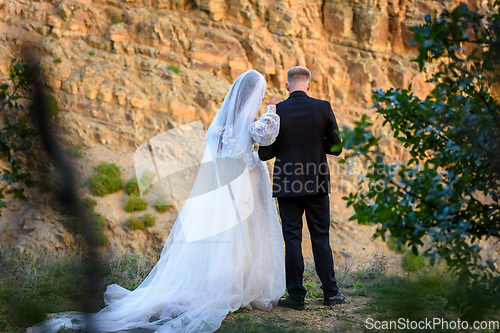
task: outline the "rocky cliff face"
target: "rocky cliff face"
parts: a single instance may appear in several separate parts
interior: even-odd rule
[[[119,151],[131,152],[148,138],[181,124],[196,120],[209,124],[234,79],[245,70],[253,68],[264,74],[268,83],[267,99],[273,96],[286,98],[285,82],[287,69],[296,65],[306,65],[313,73],[312,96],[331,101],[339,125],[349,125],[362,114],[372,116],[368,110],[372,87],[407,87],[410,81],[418,94],[426,94],[429,88],[411,60],[416,51],[415,46],[408,44],[412,37],[408,27],[423,20],[425,13],[456,5],[459,1],[401,0],[91,0],[60,1],[0,0],[0,72],[5,78],[9,67],[16,59],[17,44],[26,41],[34,43],[40,52],[47,81],[62,109],[58,121],[63,125],[59,134],[67,144],[82,143],[89,149],[80,164],[86,163],[87,172],[101,159],[121,162],[124,170],[133,165],[133,159],[125,160]],[[29,220],[46,221],[45,227],[34,226],[27,229],[12,220],[13,216],[19,216],[21,207],[13,206],[4,216],[3,231],[2,243],[10,244],[25,238],[24,243],[44,243],[48,246],[68,247],[69,237],[44,236],[56,227],[63,236],[64,232],[52,218],[23,217]],[[347,189],[341,186],[332,195],[332,215],[338,234],[345,238],[344,244],[359,238],[368,243],[366,230],[346,222],[347,213],[341,198]],[[145,246],[136,245],[145,240],[142,231],[118,237],[116,228],[123,227],[124,214],[117,212],[124,198],[118,197],[100,203],[96,210],[106,211],[105,205],[116,207],[103,214],[118,224],[109,223],[110,237],[123,247],[135,243],[138,250],[147,251]],[[168,228],[159,227],[152,232],[159,249],[168,232]],[[385,146],[396,157],[403,153],[403,149],[387,141]],[[475,7],[492,5],[484,1],[474,0]],[[176,216],[167,214],[164,220],[172,222]],[[86,177],[81,182],[84,189]]]
[[[370,104],[370,87],[405,87],[412,81],[418,92],[425,92],[424,78],[409,61],[416,48],[408,44],[412,36],[407,28],[422,19],[425,13],[441,7],[441,3],[429,1],[377,1],[291,0],[287,1],[265,0],[160,0],[126,1],[57,1],[47,2],[4,0],[0,3],[0,15],[2,19],[2,56],[12,59],[12,45],[20,41],[20,37],[39,40],[49,85],[54,89],[65,109],[111,123],[157,130],[164,125],[161,120],[179,117],[210,122],[232,81],[245,70],[252,68],[265,74],[269,84],[269,95],[285,96],[284,86],[287,69],[295,65],[305,65],[313,71],[313,95],[330,100],[339,114],[357,108],[362,109]],[[169,69],[169,65],[180,66],[178,75]],[[4,74],[9,61],[2,63]],[[152,116],[159,113],[166,116]]]

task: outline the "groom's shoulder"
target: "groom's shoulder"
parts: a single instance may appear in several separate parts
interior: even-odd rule
[[[319,105],[324,106],[330,106],[330,102],[325,100],[318,99],[311,97],[309,97],[310,100]]]
[[[304,94],[303,98],[305,97],[305,100],[309,103],[313,104],[314,105],[326,107],[330,106],[330,102],[325,100],[317,99],[310,96],[306,96]],[[293,98],[288,98],[277,105],[285,106],[292,105],[296,102],[295,101]],[[301,100],[304,101],[304,99]]]

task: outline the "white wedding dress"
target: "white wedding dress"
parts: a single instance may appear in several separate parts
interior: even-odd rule
[[[267,168],[253,149],[253,139],[264,145],[272,143],[279,132],[279,117],[271,112],[264,114],[258,122],[254,122],[266,90],[266,81],[260,73],[253,70],[241,74],[233,84],[207,132],[204,156],[189,198],[184,205],[171,231],[158,262],[145,280],[133,292],[116,285],[109,285],[104,295],[106,305],[100,312],[89,315],[74,311],[52,314],[43,322],[29,328],[26,332],[56,332],[63,326],[74,329],[86,328],[92,332],[115,332],[142,331],[199,333],[216,331],[227,314],[242,307],[264,309],[271,309],[285,292],[285,278],[283,240]]]

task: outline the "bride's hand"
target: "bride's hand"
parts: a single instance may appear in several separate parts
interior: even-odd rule
[[[276,105],[282,101],[279,98],[275,97],[273,97],[268,103],[268,105]]]

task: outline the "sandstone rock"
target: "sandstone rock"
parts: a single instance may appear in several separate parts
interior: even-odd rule
[[[400,67],[395,66],[393,67],[389,67],[388,70],[388,77],[395,87],[400,88],[408,88],[408,86],[413,75],[410,73],[405,69]]]
[[[121,23],[113,25],[112,25],[109,31],[109,37],[111,41],[120,42],[125,42],[129,40],[130,39],[129,34],[126,28],[125,23]]]
[[[170,102],[170,108],[173,115],[176,116],[194,120],[195,118],[196,120],[196,113],[197,109],[194,107],[190,105],[185,104],[185,103],[186,102],[181,99],[177,98]]]
[[[62,23],[60,17],[59,17],[55,15],[49,15],[47,19],[47,24],[51,26],[56,28],[60,28],[62,27]]]
[[[362,3],[357,3],[353,10],[354,14],[353,19],[353,30],[356,35],[358,42],[360,48],[373,51],[383,52],[387,50],[389,29],[389,16],[387,12],[387,4],[385,0],[377,0],[370,4]]]
[[[226,1],[224,0],[194,0],[196,7],[197,8],[203,11],[205,11],[209,13],[212,19],[217,21],[223,19],[226,15]]]
[[[100,86],[99,88],[98,95],[98,99],[103,101],[106,102],[111,102],[113,99],[113,88],[110,84],[105,82],[105,83]]]
[[[139,97],[131,97],[130,102],[131,106],[132,106],[139,109],[144,109],[149,107],[149,100]]]
[[[339,38],[352,37],[353,15],[353,10],[348,2],[332,1],[325,1],[323,16],[324,14],[323,23],[326,31],[334,37]]]
[[[119,105],[125,106],[126,104],[127,106],[127,92],[123,90],[120,88],[116,89],[115,87],[114,93]]]

